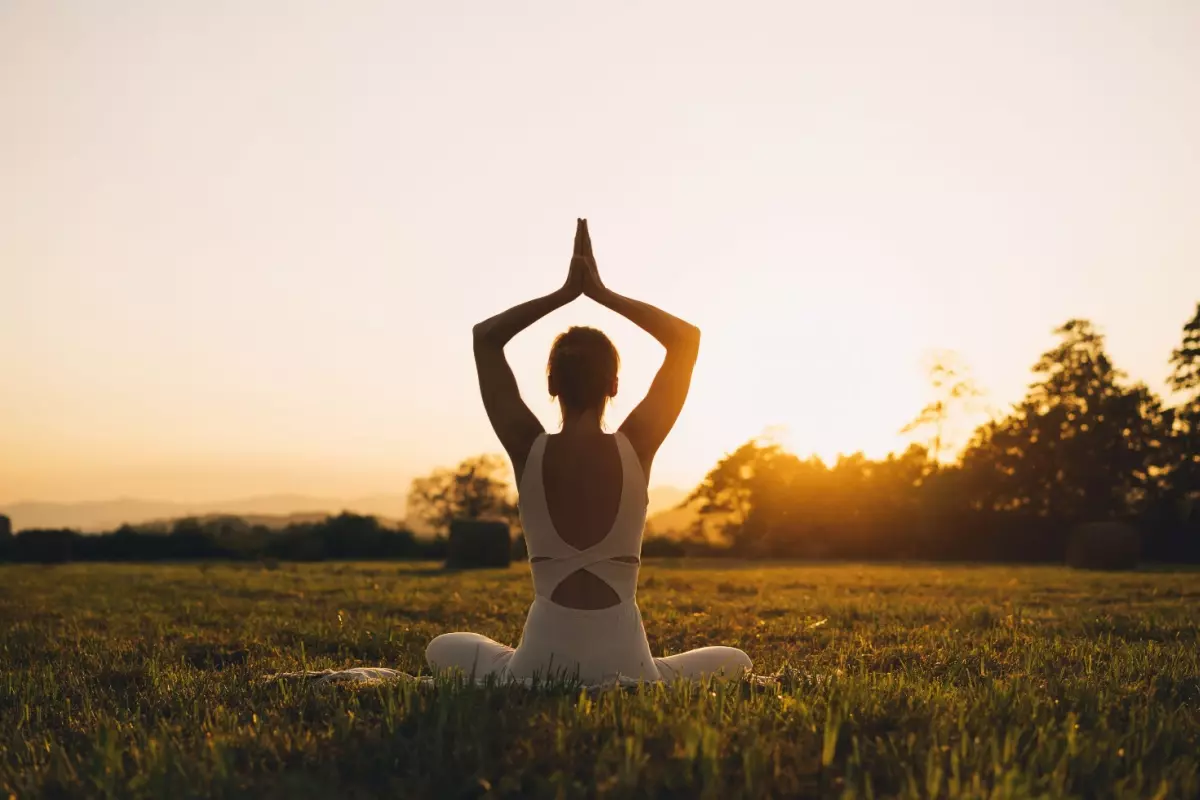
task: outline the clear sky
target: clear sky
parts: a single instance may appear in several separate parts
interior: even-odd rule
[[[478,401],[469,342],[473,322],[562,283],[577,216],[587,216],[606,283],[693,321],[705,331],[691,399],[657,464],[653,483],[689,486],[725,451],[773,425],[798,452],[882,454],[905,443],[896,433],[925,400],[921,361],[930,348],[958,349],[998,407],[1019,398],[1052,328],[1072,316],[1088,316],[1104,328],[1117,364],[1158,390],[1200,289],[1200,3],[1189,0],[942,2],[373,2],[114,0],[98,3],[9,0],[0,4],[0,499],[82,500],[124,496],[203,501],[282,491],[342,495],[404,491],[412,475],[497,446]],[[616,420],[642,395],[661,356],[657,346],[627,323],[584,301],[553,314],[509,347],[526,400],[548,425],[557,417],[544,389],[544,357],[554,333],[573,322],[596,323],[612,334],[625,360]]]

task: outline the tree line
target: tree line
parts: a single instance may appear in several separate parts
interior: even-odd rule
[[[1022,400],[977,428],[958,456],[946,464],[942,458],[946,423],[980,394],[962,366],[947,358],[934,365],[931,376],[934,398],[905,430],[928,432],[928,441],[878,461],[850,454],[829,465],[816,458],[802,458],[767,440],[750,441],[719,461],[686,501],[697,509],[697,521],[688,536],[699,547],[715,542],[732,553],[753,557],[892,558],[1023,561],[1061,561],[1068,555],[1075,531],[1095,531],[1097,523],[1119,524],[1132,533],[1142,558],[1166,562],[1200,562],[1200,307],[1184,327],[1181,344],[1168,358],[1168,386],[1182,398],[1172,407],[1141,382],[1132,382],[1112,363],[1102,334],[1088,320],[1072,319],[1054,331],[1058,341],[1033,364],[1033,380]]]
[[[318,561],[332,559],[442,559],[446,553],[445,537],[419,538],[410,530],[385,527],[376,517],[344,513],[316,522],[297,522],[275,529],[234,516],[180,519],[172,522],[135,526],[127,524],[107,534],[85,534],[69,529],[39,529],[23,531],[16,536],[0,537],[0,560],[43,563],[61,563],[71,561],[169,561],[203,559]]]
[[[1140,557],[1161,562],[1200,562],[1200,303],[1168,361],[1168,386],[1181,398],[1172,406],[1140,382],[1133,382],[1113,364],[1100,331],[1089,320],[1073,319],[1056,329],[1057,343],[1033,363],[1031,384],[1021,400],[975,429],[960,453],[947,453],[947,425],[973,407],[980,395],[963,364],[949,353],[937,358],[929,374],[933,398],[903,431],[924,432],[927,440],[879,460],[848,454],[830,465],[815,457],[802,457],[767,439],[751,440],[720,460],[682,505],[694,512],[694,524],[672,536],[648,536],[644,555],[731,555],[750,558],[801,558],[1062,561],[1072,549],[1074,532],[1094,529],[1095,523],[1120,523],[1135,535]],[[524,557],[516,499],[505,460],[484,454],[414,481],[410,493],[410,517],[435,535],[421,538],[408,529],[391,529],[372,517],[347,513],[274,529],[235,517],[191,518],[160,525],[125,526],[105,535],[85,535],[69,530],[29,530],[14,536],[0,532],[0,561],[240,559],[444,559],[447,533],[452,520],[487,518],[508,521],[514,532],[514,556]],[[1084,548],[1110,545],[1084,541]]]

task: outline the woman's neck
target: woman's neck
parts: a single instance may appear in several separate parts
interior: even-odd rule
[[[580,412],[570,413],[564,413],[561,433],[570,436],[604,434],[601,419],[601,413],[598,409]]]

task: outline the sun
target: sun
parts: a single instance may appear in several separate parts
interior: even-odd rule
[[[802,281],[794,275],[780,285],[790,290],[738,298],[731,294],[728,305],[706,307],[699,296],[690,299],[704,336],[688,399],[675,428],[656,458],[652,483],[694,484],[725,454],[752,439],[767,436],[804,458],[814,454],[830,465],[841,455],[859,452],[876,459],[904,449],[912,439],[899,433],[928,399],[921,357],[931,348],[897,284],[851,291],[829,278],[808,282],[810,291],[820,291],[825,299],[818,303],[796,289]],[[554,336],[570,324],[594,325],[609,334],[621,356],[620,390],[607,415],[611,425],[618,425],[646,393],[663,357],[662,347],[628,321],[602,308],[585,305],[548,316],[520,337],[508,351],[525,400],[549,429],[557,428],[557,410],[548,398],[545,383],[545,359]]]

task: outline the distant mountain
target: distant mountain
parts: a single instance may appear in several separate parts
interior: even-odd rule
[[[14,531],[35,528],[69,528],[91,533],[109,531],[123,524],[136,525],[170,520],[191,516],[235,515],[278,528],[290,521],[321,518],[344,511],[375,516],[388,521],[400,521],[406,517],[406,494],[379,494],[350,499],[290,494],[260,496],[212,503],[188,503],[124,498],[105,501],[71,503],[21,502],[0,508],[0,512],[11,519]],[[653,487],[649,492],[649,512],[654,514],[671,509],[684,499],[688,493],[674,487]]]
[[[668,486],[661,489],[652,489],[647,524],[648,535],[667,536],[686,533],[691,530],[697,518],[695,507],[682,505],[689,493]]]
[[[291,525],[321,523],[328,519],[332,512],[302,512],[284,515],[242,514],[232,515],[223,513],[204,515],[188,515],[187,518],[195,519],[202,523],[233,517],[253,526],[262,526],[272,530],[280,530]],[[154,528],[158,526],[171,526],[183,517],[174,517],[149,520],[143,523],[132,524],[136,528]],[[383,527],[393,529],[404,528],[404,521],[379,515],[370,515],[375,517]]]
[[[666,536],[673,536],[680,535],[690,532],[698,516],[694,509],[677,507],[658,512],[650,516],[647,521],[647,535]]]
[[[210,503],[185,503],[124,498],[109,501],[70,503],[22,502],[0,508],[0,512],[11,519],[14,531],[32,528],[70,528],[88,532],[109,531],[125,523],[134,525],[189,516],[208,516],[224,514],[246,517],[276,517],[297,515],[318,517],[348,511],[395,520],[405,518],[406,495],[379,494],[355,499],[317,497],[302,495],[273,495]]]
[[[649,498],[648,513],[652,515],[675,508],[686,499],[688,492],[672,486],[662,486],[658,487],[651,487],[648,492]]]

